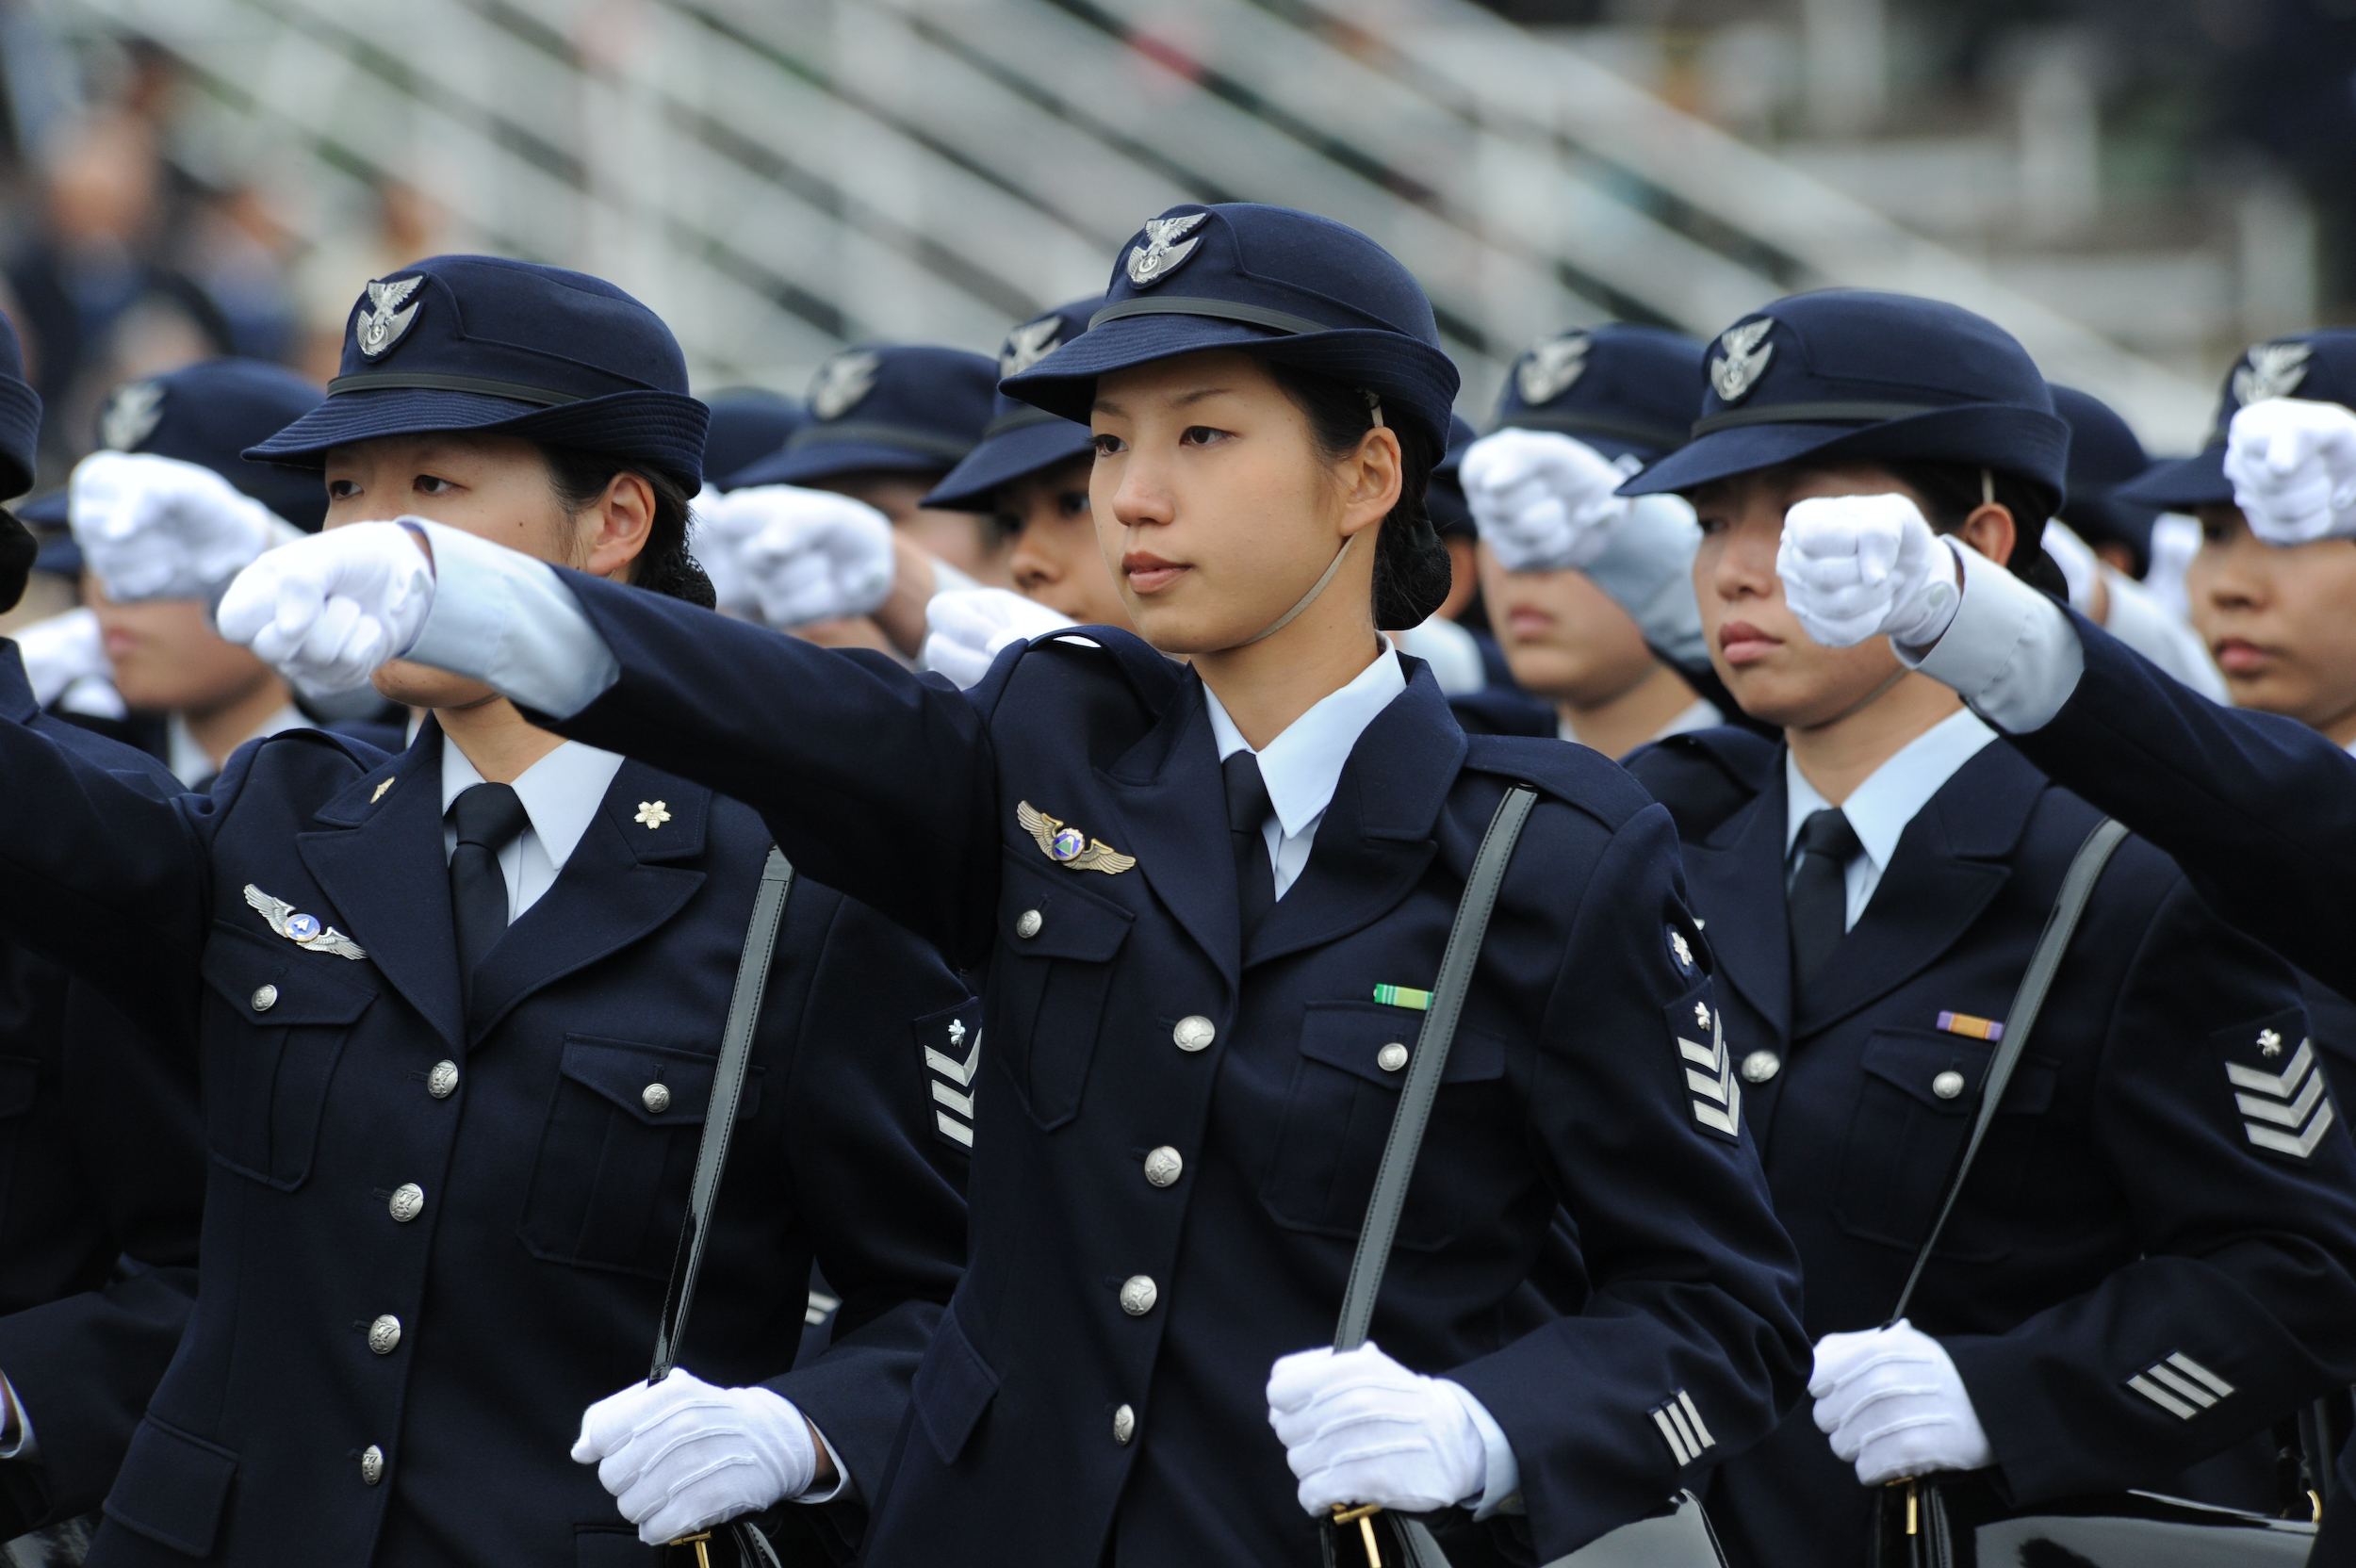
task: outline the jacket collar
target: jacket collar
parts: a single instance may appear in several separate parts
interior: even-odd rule
[[[21,649],[13,639],[0,638],[0,717],[29,726],[41,711],[25,668]]]

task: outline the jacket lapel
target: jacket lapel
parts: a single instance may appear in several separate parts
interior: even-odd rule
[[[487,1035],[508,1012],[534,992],[625,947],[670,921],[707,879],[703,872],[660,862],[702,857],[712,792],[635,762],[626,762],[616,774],[600,807],[549,890],[514,923],[484,959],[477,974],[466,1022],[470,1044]],[[638,821],[640,801],[663,800],[670,818],[653,829]],[[445,930],[450,929],[445,894]]]
[[[1137,858],[1137,869],[1184,929],[1217,965],[1232,989],[1237,985],[1241,962],[1238,900],[1217,745],[1199,676],[1189,669],[1158,724],[1107,769],[1099,770],[1125,835],[1117,847]]]
[[[1338,939],[1382,918],[1415,889],[1437,850],[1432,830],[1467,749],[1465,739],[1428,667],[1416,662],[1406,690],[1379,714],[1359,736],[1337,781],[1334,795],[1317,827],[1307,865],[1253,936],[1246,955],[1247,967]]]
[[[2007,861],[2047,781],[2008,746],[1990,743],[1955,774],[1910,822],[1863,915],[1799,998],[1794,1033],[1812,1034],[1886,995],[1938,960],[1971,926],[2010,876]]]
[[[1789,925],[1784,886],[1787,785],[1779,752],[1777,763],[1760,792],[1703,842],[1684,849],[1687,875],[1697,909],[1706,911],[1706,934],[1723,974],[1784,1041],[1792,1038],[1792,1016]]]
[[[298,853],[331,902],[334,920],[363,947],[384,977],[454,1049],[465,1043],[455,939],[443,843],[439,780],[442,739],[438,727],[429,722],[408,750],[338,792],[315,815],[328,829],[297,835]]]

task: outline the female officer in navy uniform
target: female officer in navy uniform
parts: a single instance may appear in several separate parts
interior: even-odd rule
[[[980,1010],[938,957],[897,927],[809,878],[792,890],[680,1373],[645,1386],[731,989],[770,837],[755,813],[696,784],[532,728],[491,692],[434,670],[388,665],[379,689],[434,712],[409,751],[394,757],[310,730],[272,737],[237,752],[208,797],[147,798],[12,716],[0,725],[10,890],[0,922],[172,1039],[197,1042],[211,1155],[198,1310],[123,1464],[92,1563],[612,1565],[652,1560],[648,1547],[711,1517],[801,1497],[798,1526],[849,1544],[884,1471],[911,1376],[963,1262],[961,1180],[971,1131],[930,1097],[924,1062],[970,1051]],[[489,258],[438,257],[368,286],[332,395],[261,454],[326,470],[331,528],[350,517],[428,512],[612,578],[636,597],[710,596],[686,550],[686,496],[698,479],[704,418],[668,329],[616,288],[582,275]],[[591,1404],[662,1435],[677,1462],[638,1475],[634,1530],[571,1449]],[[239,518],[194,507],[133,509],[185,560],[234,563]],[[813,1253],[844,1299],[827,1354],[792,1373]],[[760,1450],[715,1471],[702,1457],[757,1429]]]
[[[312,678],[349,680],[387,649],[490,678],[569,733],[636,750],[758,805],[795,858],[990,973],[976,1123],[973,1263],[915,1383],[915,1409],[866,1550],[875,1565],[989,1560],[1066,1565],[1317,1561],[1313,1519],[1339,1501],[1473,1509],[1547,1560],[1641,1515],[1765,1431],[1799,1389],[1794,1280],[1725,1073],[1700,1092],[1677,1041],[1716,1021],[1707,949],[1684,905],[1670,821],[1604,759],[1553,743],[1463,736],[1427,668],[1384,647],[1375,628],[1416,624],[1446,591],[1445,556],[1417,506],[1456,384],[1420,287],[1373,242],[1333,222],[1275,207],[1186,205],[1157,218],[1125,250],[1095,324],[1006,386],[1023,400],[1094,424],[1092,513],[1142,637],[1102,627],[1010,647],[973,691],[597,585],[434,526],[351,530],[268,556],[223,600],[224,628]],[[1392,987],[1429,988],[1477,845],[1508,787],[1542,792],[1508,876],[1415,1177],[1368,1347],[1343,1357],[1327,1350],[1418,1015]],[[1559,1316],[1523,1287],[1561,1203],[1578,1224],[1579,1284]],[[415,564],[424,542],[439,574],[432,603],[397,602],[374,584]]]
[[[1729,984],[1725,1008],[1775,1200],[1803,1256],[1817,1402],[1718,1475],[1710,1505],[1738,1563],[1813,1568],[1866,1554],[1876,1483],[1925,1472],[1988,1469],[2016,1504],[2125,1488],[2185,1492],[2274,1511],[2271,1426],[2356,1370],[2356,1151],[2331,1118],[2294,975],[2217,920],[2156,848],[2129,839],[2104,872],[1906,1322],[1876,1329],[1890,1315],[1972,1123],[1978,1084],[2069,864],[2101,814],[2031,768],[1946,689],[1906,669],[1883,642],[1838,651],[1811,642],[1784,602],[1775,564],[1788,532],[1828,512],[1906,510],[1969,546],[1962,558],[2019,561],[2061,491],[2064,433],[2036,367],[1999,328],[1955,307],[1896,296],[1831,290],[1778,302],[1731,329],[1715,347],[1696,439],[1628,486],[1690,495],[1705,530],[1693,579],[1711,648],[1737,701],[1786,731],[1780,746],[1731,730],[1700,731],[1638,754],[1630,768],[1679,819],[1694,896]],[[2252,1111],[2262,1079],[2285,1092]]]

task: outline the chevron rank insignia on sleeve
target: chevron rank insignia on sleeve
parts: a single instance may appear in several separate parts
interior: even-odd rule
[[[2306,1034],[2303,1017],[2295,1014],[2216,1032],[2211,1040],[2224,1057],[2225,1071],[2248,1141],[2257,1148],[2303,1160],[2310,1159],[2332,1126],[2336,1118],[2312,1040]]]
[[[971,999],[957,1007],[918,1019],[912,1026],[926,1070],[930,1105],[936,1137],[965,1152],[973,1149],[975,1114],[976,1082],[981,1056],[981,1004]]]
[[[1739,1142],[1741,1134],[1741,1086],[1723,1037],[1723,1014],[1710,1004],[1710,992],[1706,986],[1669,1006],[1666,1017],[1694,1119],[1702,1129]]]

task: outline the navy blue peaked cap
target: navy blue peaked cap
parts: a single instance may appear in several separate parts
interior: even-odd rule
[[[1478,529],[1462,490],[1461,461],[1480,433],[1463,417],[1451,415],[1448,444],[1441,461],[1434,466],[1427,494],[1427,512],[1436,532],[1443,538],[1453,535],[1477,540]]]
[[[1014,399],[1002,391],[996,394],[982,440],[921,504],[967,512],[989,510],[999,486],[1091,452],[1094,440],[1089,427]],[[1001,379],[1020,374],[1088,330],[1089,318],[1105,303],[1102,295],[1061,305],[1013,329],[1002,346],[997,366]]]
[[[480,430],[575,448],[656,469],[692,493],[700,488],[709,411],[689,394],[684,357],[671,331],[651,310],[608,282],[562,269],[487,256],[451,255],[430,258],[368,285],[352,311],[340,370],[321,406],[245,453],[251,458],[317,470],[330,449],[376,437]]]
[[[821,365],[808,396],[810,421],[789,436],[782,449],[728,477],[724,488],[773,483],[808,484],[857,472],[945,473],[976,447],[988,423],[998,370],[986,355],[946,347],[913,345],[866,345],[840,351]]]
[[[2114,410],[2090,394],[2056,384],[2050,387],[2056,411],[2072,427],[2068,466],[2068,497],[2058,515],[2089,543],[2122,543],[2132,550],[2139,565],[2148,565],[2151,531],[2157,514],[2152,508],[2118,498],[2119,488],[2144,476],[2153,464],[2130,427]]]
[[[1705,345],[1682,333],[1639,324],[1607,323],[1593,328],[1576,329],[1535,343],[1514,362],[1501,395],[1493,427],[1551,431],[1570,434],[1613,459],[1628,454],[1646,464],[1685,444],[1704,381]]]
[[[770,390],[749,387],[726,389],[705,397],[711,415],[704,456],[705,481],[717,486],[734,473],[780,449],[793,433],[810,422],[807,407],[799,400]]]
[[[2227,374],[2215,424],[2204,449],[2191,457],[2161,464],[2115,493],[2119,499],[2167,510],[2233,504],[2233,491],[2222,469],[2232,418],[2244,405],[2272,398],[2288,397],[2356,407],[2356,328],[2304,332],[2250,347]]]
[[[0,317],[0,499],[18,496],[31,488],[37,466],[37,452],[41,416],[41,400],[25,379],[22,351],[17,333],[5,317]]]
[[[1372,239],[1337,222],[1291,209],[1252,204],[1186,204],[1168,209],[1132,237],[1116,264],[1105,301],[1086,333],[1001,385],[1009,396],[1076,421],[1088,420],[1099,375],[1205,349],[1236,349],[1313,371],[1378,395],[1388,422],[1412,424],[1443,450],[1460,377],[1441,347],[1431,302],[1411,273]]]
[[[2064,495],[2070,426],[2054,412],[2047,383],[2021,344],[1994,323],[1952,304],[1896,294],[1830,288],[1779,300],[1738,322],[1710,345],[1700,410],[1687,445],[1664,457],[1621,488],[1628,495],[1684,491],[1710,481],[1800,460],[1962,463],[2001,471],[2041,489],[2048,507],[2057,508]]]

